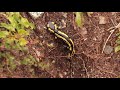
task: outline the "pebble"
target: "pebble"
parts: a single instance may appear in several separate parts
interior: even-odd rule
[[[63,76],[60,72],[59,74],[59,77],[62,78],[63,78]]]
[[[35,19],[41,16],[44,12],[29,12],[30,15]]]
[[[107,22],[106,23],[106,18],[102,16],[100,16],[99,19],[99,24],[106,24]]]
[[[113,50],[113,47],[109,45],[106,45],[105,49],[104,50],[105,55],[106,54],[110,54]]]

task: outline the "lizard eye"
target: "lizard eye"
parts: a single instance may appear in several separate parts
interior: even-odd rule
[[[53,30],[55,30],[55,27],[54,22],[48,22],[49,29],[50,28]]]

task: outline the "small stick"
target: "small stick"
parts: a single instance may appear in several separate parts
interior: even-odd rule
[[[89,74],[85,64],[85,62],[80,56],[81,61],[82,59],[83,65],[83,66],[85,70],[87,77],[88,78],[89,78]]]
[[[109,32],[111,32],[106,41],[105,42],[104,46],[103,47],[102,54],[104,50],[108,41],[113,33],[114,33],[114,31],[120,28],[120,22],[119,24],[113,27],[108,29],[108,30],[113,29]],[[114,25],[115,25],[112,20],[111,20],[113,24]]]
[[[104,50],[108,41],[113,33],[114,33],[115,29],[114,29],[112,30],[111,31],[111,32],[106,41],[105,42],[104,46],[103,47],[102,54]]]

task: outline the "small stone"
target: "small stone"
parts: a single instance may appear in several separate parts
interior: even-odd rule
[[[84,26],[81,30],[81,35],[83,35],[83,36],[87,34],[87,30]]]
[[[100,16],[99,19],[99,24],[106,24],[107,22],[106,23],[106,18],[102,16]]]
[[[40,52],[36,50],[36,53],[38,57],[42,54]]]
[[[97,40],[96,37],[93,37],[93,40],[96,41]]]
[[[106,54],[110,54],[113,50],[113,47],[109,45],[106,45],[105,49],[104,50],[105,55]]]
[[[30,15],[35,19],[41,16],[44,12],[29,12]]]
[[[53,60],[52,62],[54,65],[55,61],[55,60]]]
[[[67,75],[67,72],[64,72],[64,75]]]
[[[85,42],[86,39],[87,41],[87,33],[88,33],[86,28],[83,27],[80,31],[80,33],[82,36]]]
[[[63,78],[63,76],[60,72],[59,74],[60,78]]]

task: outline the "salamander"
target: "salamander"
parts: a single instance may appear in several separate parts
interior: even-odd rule
[[[53,33],[59,38],[66,42],[66,43],[69,47],[70,53],[70,55],[73,55],[75,52],[74,48],[74,44],[72,40],[68,35],[63,32],[59,30],[58,31],[58,26],[53,22],[48,22],[47,27],[48,30],[52,33]]]

